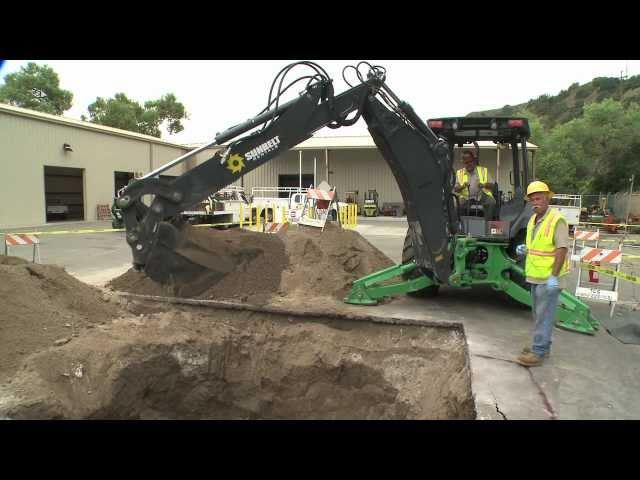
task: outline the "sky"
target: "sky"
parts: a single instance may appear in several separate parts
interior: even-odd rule
[[[88,116],[87,107],[98,97],[111,97],[120,91],[141,103],[158,98],[172,92],[185,107],[190,119],[183,121],[184,131],[173,135],[163,132],[162,139],[182,144],[211,142],[217,133],[255,116],[265,107],[272,81],[280,70],[294,60],[237,61],[225,60],[188,61],[36,60],[35,63],[49,65],[58,73],[61,87],[74,93],[73,107],[63,115],[78,120],[83,113]],[[433,60],[376,60],[371,62],[385,67],[387,71],[387,85],[403,100],[408,102],[423,119],[447,116],[461,116],[472,112],[519,104],[544,94],[554,95],[576,82],[584,84],[599,76],[618,76],[626,71],[629,76],[640,73],[640,61],[598,60],[579,61],[565,60],[490,61],[486,60],[455,61]],[[349,88],[342,79],[342,67],[359,62],[322,60],[316,62],[325,69],[334,82],[335,92],[339,93]],[[366,135],[366,124],[361,120],[353,126],[334,130],[322,129],[315,135]],[[7,60],[0,68],[0,84],[8,73],[17,71],[30,61]],[[287,77],[284,84],[311,71],[305,67],[295,67]],[[284,101],[293,98],[301,89],[294,86],[284,97]],[[348,72],[348,77],[353,84],[353,72]]]

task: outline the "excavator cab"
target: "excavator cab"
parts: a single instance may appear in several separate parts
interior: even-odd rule
[[[496,203],[493,218],[486,218],[481,205],[472,201],[467,209],[458,209],[459,225],[459,232],[485,239],[497,238],[509,240],[516,239],[523,239],[527,223],[533,212],[526,202],[524,192],[532,177],[532,166],[528,157],[527,140],[531,134],[527,118],[517,117],[449,117],[446,118],[429,119],[427,123],[435,134],[445,139],[449,147],[451,157],[453,160],[455,145],[460,149],[467,147],[475,150],[476,159],[480,160],[480,146],[478,142],[492,142],[500,147],[505,146],[511,150],[511,168],[509,174],[511,190],[515,192],[511,199],[503,203],[500,186],[497,182],[493,182],[492,193]],[[477,165],[482,165],[488,168],[491,177],[495,180],[498,176],[500,166],[496,164],[495,170],[491,172],[491,165],[478,161]]]

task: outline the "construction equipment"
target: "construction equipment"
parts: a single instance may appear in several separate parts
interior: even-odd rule
[[[360,304],[375,304],[381,297],[401,293],[435,293],[440,285],[451,285],[463,288],[481,284],[490,285],[529,306],[531,301],[524,279],[523,268],[516,262],[515,247],[523,241],[527,223],[533,210],[525,203],[523,187],[530,178],[526,142],[529,135],[528,121],[522,118],[447,118],[423,121],[408,103],[401,101],[386,83],[386,69],[363,62],[344,68],[343,75],[351,67],[360,81],[338,96],[334,94],[332,81],[322,67],[312,62],[297,62],[286,67],[276,76],[265,109],[253,118],[216,135],[215,140],[172,161],[130,184],[116,202],[123,211],[127,233],[126,238],[132,250],[134,266],[159,283],[190,282],[195,278],[220,277],[226,273],[224,255],[204,251],[184,234],[178,213],[312,136],[320,128],[350,126],[363,117],[375,143],[394,174],[404,201],[409,226],[403,256],[403,263],[356,281],[346,302]],[[453,147],[481,139],[510,144],[513,152],[514,194],[512,201],[497,206],[499,221],[485,221],[484,217],[460,217],[454,192],[455,174],[452,167]],[[598,325],[586,305],[564,291],[558,313],[562,326],[591,333]],[[213,146],[224,146],[206,161],[169,182],[157,177],[160,173]],[[298,64],[313,69],[314,75],[301,77],[283,88],[285,75]],[[285,90],[304,77],[307,87],[295,98],[281,105],[280,98]],[[142,197],[153,195],[150,207],[142,203]],[[522,143],[522,159],[518,154],[518,142]],[[402,277],[398,283],[388,284],[396,276]],[[362,64],[369,68],[365,75],[360,71]],[[274,96],[274,87],[281,75],[279,86]],[[373,199],[377,210],[377,192]]]
[[[249,202],[242,187],[227,187],[209,196],[194,208],[181,212],[181,215],[184,220],[192,224],[209,224],[217,228],[227,228],[232,225],[238,225],[243,221],[247,220],[249,216]]]
[[[454,145],[461,147],[469,142],[477,146],[478,140],[490,140],[497,143],[510,145],[512,153],[512,179],[515,193],[506,202],[498,195],[493,194],[497,201],[495,221],[469,214],[459,215],[457,204],[450,222],[451,235],[447,244],[441,250],[451,252],[451,270],[447,278],[439,277],[433,264],[425,263],[424,246],[415,226],[412,213],[407,204],[409,227],[405,240],[401,264],[367,276],[354,282],[352,290],[345,300],[349,304],[374,305],[384,297],[405,293],[413,296],[428,297],[437,295],[440,285],[447,285],[462,288],[484,285],[505,293],[520,303],[531,306],[529,287],[525,280],[523,259],[519,260],[514,248],[525,241],[527,223],[533,212],[526,200],[524,190],[531,178],[526,141],[531,133],[526,118],[475,118],[465,117],[432,119],[427,122],[434,133],[446,140],[452,159]],[[562,291],[556,315],[558,327],[587,334],[594,334],[600,326],[587,305],[566,291]],[[395,277],[401,277],[402,281],[391,283]],[[482,212],[482,206],[476,205],[474,210]]]
[[[364,198],[364,202],[363,206],[364,216],[369,217],[375,217],[379,215],[378,194],[375,189],[373,190],[369,190],[365,193]]]
[[[118,190],[115,197],[111,207],[112,223],[112,229],[122,229],[124,226],[124,220],[121,209],[117,205],[117,198],[122,194],[126,187],[122,187],[122,188]]]

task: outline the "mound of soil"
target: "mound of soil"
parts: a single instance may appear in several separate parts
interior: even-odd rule
[[[0,265],[23,265],[29,263],[28,261],[22,258],[18,257],[8,256],[4,255],[0,255]]]
[[[109,321],[120,311],[116,305],[104,301],[100,291],[77,280],[60,267],[29,263],[19,258],[2,256],[0,262],[0,381],[5,379],[14,372],[24,357],[36,351],[53,345],[55,341],[73,338],[81,328]]]
[[[189,284],[174,286],[165,286],[155,282],[142,273],[130,270],[107,285],[114,290],[147,295],[191,297],[195,298],[244,301],[254,304],[268,303],[274,296],[302,301],[316,297],[330,297],[341,300],[349,290],[353,281],[361,277],[392,265],[392,261],[368,242],[359,233],[328,224],[324,231],[316,228],[293,225],[277,234],[268,234],[239,230],[220,231],[211,229],[194,229],[190,232],[191,240],[198,248],[198,256],[204,257],[208,250],[216,260],[202,259],[200,263],[211,262],[224,263],[229,272],[219,281],[205,290],[194,291]]]

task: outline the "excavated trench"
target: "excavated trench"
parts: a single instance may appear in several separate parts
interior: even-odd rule
[[[0,386],[0,415],[11,418],[104,419],[474,419],[475,415],[466,342],[460,327],[422,325],[406,320],[379,319],[375,321],[332,314],[311,317],[252,311],[173,306],[168,312],[165,306],[161,309],[150,307],[142,315],[123,317],[81,336],[82,340],[40,352],[30,357],[11,382]]]

